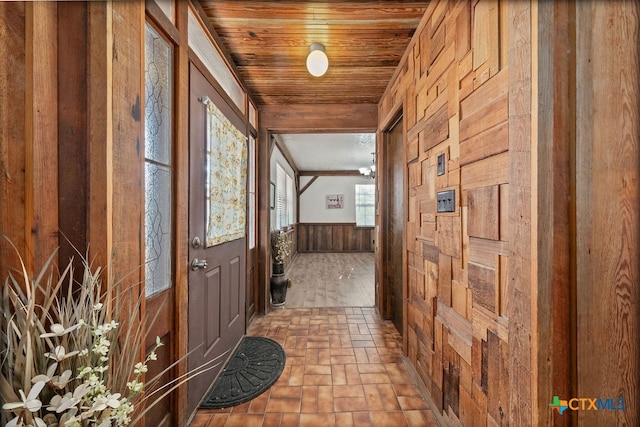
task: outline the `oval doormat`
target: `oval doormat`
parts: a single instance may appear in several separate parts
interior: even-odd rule
[[[280,344],[269,338],[248,336],[243,338],[240,344],[221,372],[208,394],[200,405],[200,408],[214,409],[234,406],[248,401],[263,393],[275,383],[283,371],[285,364],[285,352]]]

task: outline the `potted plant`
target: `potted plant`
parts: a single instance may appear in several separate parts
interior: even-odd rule
[[[270,290],[272,305],[277,307],[285,305],[287,289],[290,286],[290,280],[285,277],[284,268],[285,259],[289,256],[290,252],[289,244],[285,237],[285,233],[279,230],[275,231],[272,231],[271,236],[272,270],[272,275],[270,281]]]
[[[180,359],[152,378],[146,376],[147,365],[157,359],[156,350],[163,345],[158,337],[151,352],[143,356],[138,350],[146,340],[145,322],[139,322],[140,296],[136,297],[135,287],[128,288],[123,282],[102,281],[100,268],[94,268],[83,258],[81,279],[75,280],[73,260],[60,273],[54,266],[54,253],[46,262],[42,271],[35,277],[29,276],[22,260],[19,270],[12,270],[0,290],[0,425],[11,427],[38,427],[55,426],[102,427],[137,425],[145,414],[171,392],[200,372],[192,372],[167,384],[160,384],[159,379],[169,370],[176,366]]]

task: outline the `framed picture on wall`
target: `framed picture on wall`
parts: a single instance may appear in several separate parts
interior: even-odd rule
[[[343,209],[344,203],[344,195],[342,194],[330,194],[325,196],[326,204],[326,209]]]
[[[271,209],[275,209],[275,183],[271,182],[270,185],[270,207]]]

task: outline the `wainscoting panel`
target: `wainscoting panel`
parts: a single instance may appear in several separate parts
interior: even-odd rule
[[[365,252],[374,251],[374,227],[359,227],[354,223],[300,223],[297,225],[298,235],[298,252]]]

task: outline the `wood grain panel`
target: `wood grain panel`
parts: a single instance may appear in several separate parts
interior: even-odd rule
[[[532,400],[534,391],[531,381],[533,373],[532,351],[531,342],[522,338],[532,335],[532,300],[531,289],[536,280],[531,275],[531,266],[535,261],[535,256],[532,252],[531,207],[532,186],[531,173],[531,146],[532,64],[535,49],[532,45],[533,32],[538,31],[532,28],[532,6],[526,3],[510,2],[509,7],[510,18],[508,51],[509,63],[509,150],[510,164],[508,176],[509,188],[509,240],[512,244],[509,260],[509,281],[511,285],[509,291],[509,367],[509,408],[508,421],[510,425],[537,424],[537,420],[534,416],[534,409],[538,404]]]
[[[420,146],[422,151],[427,151],[446,139],[449,134],[448,119],[447,112],[448,114],[447,106],[445,104],[425,121],[425,128],[420,134]]]
[[[497,71],[499,51],[498,0],[479,0],[473,8],[473,23],[472,46],[474,54],[474,69],[478,69],[483,64],[488,61]]]
[[[58,55],[57,37],[51,35],[57,34],[57,3],[26,3],[25,15],[26,27],[26,93],[25,118],[26,122],[25,135],[25,220],[26,257],[25,261],[28,271],[41,271],[45,261],[58,248],[58,152],[56,144],[49,143],[58,139],[58,73],[57,69]]]
[[[441,425],[507,425],[514,411],[507,391],[512,384],[510,348],[520,346],[525,351],[525,340],[510,342],[511,323],[507,316],[519,311],[517,318],[525,324],[531,313],[525,306],[531,302],[526,299],[513,306],[513,289],[508,287],[514,274],[509,242],[514,234],[509,228],[524,221],[514,219],[511,184],[512,157],[509,151],[512,124],[509,120],[510,75],[505,67],[500,71],[500,58],[506,56],[500,25],[505,22],[498,1],[482,0],[473,2],[431,1],[408,55],[413,63],[405,74],[397,72],[379,105],[379,121],[392,116],[402,94],[410,98],[408,111],[415,115],[406,124],[408,198],[406,229],[410,295],[407,305],[407,354],[428,391]],[[456,189],[455,211],[450,213],[437,212],[436,193],[445,189]],[[525,371],[531,367],[521,361],[518,384],[524,396],[531,390]],[[444,171],[438,171],[438,158],[444,154]]]
[[[329,3],[322,2],[234,1],[200,0],[202,11],[213,27],[250,92],[255,94],[257,103],[263,105],[310,104],[347,104],[362,103],[375,105],[379,101],[388,81],[392,78],[409,42],[427,7],[425,2],[392,1],[383,3],[370,1]],[[306,71],[305,64],[310,44],[316,42],[324,43],[329,62],[329,69],[322,78],[314,78]]]
[[[508,362],[508,347],[505,342],[492,332],[489,332],[487,339],[487,411],[495,425],[504,425],[508,422],[505,419],[506,413],[505,409],[509,403],[508,374],[507,364]]]
[[[574,84],[573,79],[557,78],[561,75],[575,74],[575,57],[562,53],[568,50],[575,50],[575,39],[571,34],[575,32],[575,22],[567,18],[575,14],[575,7],[567,3],[551,7],[544,5],[538,11],[540,20],[553,23],[552,30],[541,32],[538,53],[540,65],[539,86],[544,87],[554,87],[553,91],[541,93],[539,102],[548,106],[538,112],[538,122],[543,125],[538,127],[538,203],[540,207],[537,217],[538,229],[537,235],[538,247],[538,276],[537,281],[538,318],[552,320],[548,322],[539,322],[536,335],[539,343],[539,360],[546,360],[545,366],[538,366],[538,388],[540,408],[548,404],[540,397],[551,395],[574,395],[572,389],[575,367],[571,346],[574,338],[566,332],[574,330],[569,313],[573,311],[570,295],[574,286],[570,283],[574,275],[570,271],[570,257],[566,255],[571,252],[570,199],[574,198],[570,189],[575,186],[570,159],[575,131],[570,123],[574,114],[572,103],[568,96],[569,88]],[[554,412],[540,410],[540,424],[570,425],[570,424]]]
[[[87,41],[86,34],[80,37],[77,29],[65,24],[70,21],[77,22],[83,29],[87,27],[86,4],[74,2],[58,2],[58,34],[59,54],[66,59],[58,63],[59,74],[65,77],[58,80],[58,101],[65,107],[58,110],[58,153],[64,164],[59,170],[59,198],[58,203],[60,232],[65,236],[60,241],[60,259],[66,260],[77,254],[77,248],[88,248],[86,220],[88,208],[88,181],[87,158],[89,147],[86,141],[78,137],[85,132],[87,124],[87,72],[86,61]]]
[[[467,225],[468,235],[470,236],[495,240],[499,240],[499,195],[498,186],[486,186],[467,191],[468,216],[467,219]]]
[[[471,262],[468,264],[469,286],[472,291],[474,305],[477,304],[493,312],[496,312],[496,298],[497,298],[495,286],[495,269],[491,269]]]
[[[374,250],[373,239],[374,231],[373,227],[359,227],[354,223],[300,223],[296,225],[297,235],[297,251],[302,252],[368,252]]]
[[[137,242],[140,236],[144,235],[144,223],[140,219],[144,210],[144,200],[143,181],[138,177],[143,176],[142,165],[143,153],[139,151],[140,144],[144,137],[141,113],[141,100],[144,96],[144,88],[141,81],[130,76],[143,76],[144,70],[142,47],[138,40],[142,37],[143,27],[138,23],[144,21],[144,4],[128,3],[114,3],[112,11],[113,15],[114,47],[120,53],[113,58],[113,84],[111,96],[113,112],[113,128],[107,130],[107,135],[112,136],[112,141],[107,140],[107,152],[112,160],[104,159],[113,169],[108,171],[106,186],[106,197],[110,196],[109,191],[112,191],[113,236],[113,254],[119,261],[115,273],[123,277],[128,274],[130,279],[137,283],[130,273],[144,263],[144,253]]]
[[[303,132],[320,131],[324,132],[339,131],[374,131],[377,127],[377,118],[378,110],[375,105],[360,104],[338,105],[299,105],[271,106],[265,106],[260,109],[260,125],[267,127],[271,131],[275,133],[279,131],[292,132]]]
[[[3,30],[0,42],[0,66],[2,70],[11,70],[11,72],[3,72],[3,82],[0,86],[1,96],[0,106],[1,110],[0,117],[1,140],[0,147],[0,212],[0,230],[13,242],[19,253],[25,254],[25,204],[19,195],[25,194],[25,90],[26,86],[25,73],[26,68],[25,23],[25,2],[1,2],[0,7],[0,26]],[[10,267],[19,267],[19,261],[15,250],[6,239],[2,238],[0,242],[0,273],[4,281]]]
[[[503,99],[508,93],[508,89],[506,86],[509,77],[508,70],[503,70],[491,79],[484,85],[476,90],[471,94],[463,99],[460,105],[461,119],[464,120],[482,112],[490,105],[499,100]]]
[[[638,39],[640,31],[640,5],[636,2],[616,2],[601,8],[597,3],[576,7],[577,50],[576,80],[581,83],[577,91],[576,179],[577,295],[577,394],[625,398],[625,411],[580,411],[577,422],[585,424],[601,423],[621,425],[640,425],[640,408],[634,403],[640,401],[640,314],[640,290],[639,244],[640,240],[640,192],[638,178],[640,167],[640,55],[638,51]],[[607,337],[607,340],[595,340],[590,337]]]
[[[504,184],[509,182],[510,155],[507,151],[498,155],[487,158],[462,167],[461,168],[461,183],[463,191],[468,189],[498,184]]]
[[[508,122],[505,121],[474,136],[460,142],[460,165],[463,166],[473,162],[479,160],[504,152],[508,150]]]

